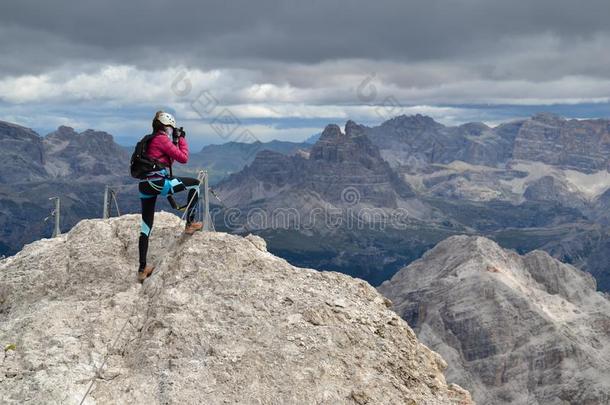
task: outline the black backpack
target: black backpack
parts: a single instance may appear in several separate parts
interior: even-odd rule
[[[138,179],[145,179],[149,173],[163,169],[166,165],[149,158],[146,153],[149,142],[154,138],[155,134],[150,134],[143,137],[136,145],[131,158],[130,167],[131,176]]]

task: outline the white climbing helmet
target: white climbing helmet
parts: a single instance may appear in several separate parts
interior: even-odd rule
[[[162,124],[166,126],[170,126],[175,129],[176,127],[176,123],[175,118],[170,114],[162,111],[158,111],[155,116],[155,120],[157,120]]]

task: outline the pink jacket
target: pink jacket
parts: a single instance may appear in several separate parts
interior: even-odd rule
[[[184,164],[189,160],[189,150],[188,145],[184,137],[179,137],[178,145],[174,145],[168,136],[163,131],[159,131],[154,135],[156,135],[150,142],[147,148],[147,153],[148,157],[166,165],[167,166],[171,166],[174,161]]]

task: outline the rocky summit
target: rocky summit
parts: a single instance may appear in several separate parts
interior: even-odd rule
[[[0,367],[0,395],[3,403],[70,403],[103,404],[114,403],[169,404],[201,403],[208,404],[472,404],[469,394],[458,386],[444,382],[445,360],[418,342],[409,325],[388,308],[389,302],[366,283],[341,274],[296,268],[267,252],[264,240],[253,236],[241,237],[220,233],[199,233],[188,238],[181,235],[182,222],[172,214],[158,213],[153,233],[149,259],[158,265],[152,276],[140,286],[135,280],[139,219],[135,214],[107,220],[84,220],[63,236],[31,243],[15,256],[0,261],[0,339],[5,351]]]
[[[590,275],[558,261],[541,251],[534,251],[522,256],[499,247],[496,243],[481,237],[455,236],[444,241],[379,287],[380,291],[393,301],[395,310],[412,326],[421,340],[442,355],[449,363],[448,378],[469,390],[478,404],[606,404],[610,403],[610,304],[607,296],[595,291],[595,281]]]

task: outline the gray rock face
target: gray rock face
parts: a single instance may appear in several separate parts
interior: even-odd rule
[[[540,251],[534,251],[524,256],[503,249],[493,242],[481,237],[454,236],[444,241],[379,287],[379,291],[392,300],[396,311],[413,326],[420,339],[442,355],[449,362],[448,379],[469,389],[478,403],[553,404],[607,404],[610,398],[610,300],[595,291],[595,280],[588,274],[561,263]]]
[[[6,122],[0,121],[0,183],[5,184],[12,184],[27,181],[35,181],[40,180],[46,177],[46,172],[44,168],[44,148],[40,136],[30,129]]]
[[[496,167],[514,159],[545,163],[567,169],[571,169],[589,173],[608,169],[610,161],[610,121],[601,119],[593,120],[567,120],[554,114],[540,113],[529,119],[510,122],[491,128],[481,123],[470,123],[454,127],[447,127],[426,116],[400,116],[387,121],[379,126],[365,129],[365,133],[380,149],[383,156],[394,166],[403,166],[417,169],[421,165],[439,163],[444,164],[457,160],[473,164]]]
[[[30,129],[13,124],[0,121],[0,170],[0,178],[4,184],[8,184],[37,181],[69,177],[72,181],[77,178],[108,176],[123,177],[128,175],[129,155],[126,150],[114,142],[113,137],[108,133],[91,130],[87,130],[79,134],[69,127],[61,126],[55,131],[43,138]]]
[[[544,176],[530,184],[526,189],[524,193],[524,198],[531,201],[540,201],[553,202],[566,207],[571,207],[583,210],[587,209],[587,201],[579,193],[571,191],[565,181],[552,176]]]
[[[270,151],[260,151],[250,166],[218,184],[216,190],[230,210],[223,211],[216,218],[216,224],[228,226],[233,230],[246,228],[261,233],[269,242],[270,250],[300,266],[341,271],[377,284],[384,280],[404,263],[402,257],[388,257],[387,245],[400,252],[403,245],[416,246],[417,255],[447,235],[432,228],[424,237],[412,235],[411,240],[400,234],[403,230],[398,228],[417,216],[428,218],[435,214],[428,207],[413,200],[414,192],[391,168],[382,158],[377,147],[363,134],[363,127],[348,120],[343,133],[337,125],[329,125],[309,153],[290,156]]]
[[[292,185],[298,183],[303,179],[303,175],[298,172],[304,168],[304,159],[300,156],[290,157],[278,152],[264,150],[257,153],[252,163],[241,171],[220,182],[218,186],[218,191],[230,206],[243,206],[253,201],[268,200],[280,196],[283,191],[290,189]]]
[[[358,203],[367,204],[377,207],[397,208],[399,198],[406,198],[414,195],[410,188],[390,167],[382,158],[377,147],[373,145],[364,133],[364,128],[348,120],[344,134],[336,124],[327,126],[317,143],[312,148],[307,158],[302,155],[288,156],[276,152],[266,151],[259,152],[251,165],[239,173],[220,183],[218,188],[230,205],[243,207],[255,201],[274,199],[273,205],[287,207],[295,207],[303,192],[312,192],[321,200],[330,204],[343,205],[354,201],[345,201],[344,191],[349,188],[354,189]]]
[[[307,171],[312,189],[316,192],[328,198],[328,201],[335,204],[353,203],[345,200],[344,192],[348,187],[357,190],[359,203],[368,204],[378,207],[397,208],[399,198],[406,198],[414,196],[409,186],[399,178],[382,158],[378,148],[372,144],[364,132],[364,127],[358,125],[351,121],[347,121],[344,135],[336,125],[329,125],[322,134],[318,142],[312,147],[307,166]]]
[[[113,137],[105,132],[87,130],[79,134],[69,127],[60,126],[58,130],[48,135],[44,139],[45,154],[46,158],[45,167],[51,177],[65,177],[78,178],[106,176],[128,176],[129,156],[127,151],[114,142]]]
[[[343,134],[338,126],[333,124],[326,127],[318,141],[312,148],[310,154],[310,159],[330,163],[350,163],[354,162],[359,163],[368,168],[378,165],[381,160],[381,156],[377,147],[376,148],[364,134],[364,127],[358,125],[352,121],[347,121],[345,128],[345,134]]]
[[[133,181],[128,176],[129,153],[113,141],[112,136],[104,132],[88,130],[78,134],[71,128],[62,126],[56,131],[43,138],[33,131],[14,124],[0,122],[0,254],[15,254],[23,245],[51,233],[51,222],[44,222],[52,207],[49,197],[58,196],[62,197],[62,230],[68,229],[83,218],[101,216],[104,186],[108,184],[117,185]],[[129,202],[127,192],[121,198],[123,213],[128,206],[137,207],[139,203],[134,187],[133,193],[136,197]]]
[[[459,160],[475,164],[481,164],[495,166],[511,158],[512,150],[511,144],[516,132],[514,127],[504,127],[499,132],[481,123],[471,123],[456,127],[447,127],[435,121],[429,117],[418,114],[414,116],[400,116],[385,122],[378,127],[366,128],[365,132],[372,142],[379,147],[384,158],[394,166],[406,166],[416,170],[422,166],[435,163],[448,163]]]
[[[139,217],[126,216],[109,220],[86,220],[78,224],[68,235],[29,244],[20,254],[0,262],[0,340],[6,349],[0,367],[0,395],[5,403],[80,403],[93,377],[94,385],[86,399],[86,404],[129,403],[196,403],[215,404],[238,403],[285,404],[321,403],[327,404],[472,404],[468,393],[457,386],[446,383],[442,371],[447,365],[438,355],[419,343],[409,326],[387,307],[388,302],[367,283],[339,274],[296,268],[267,252],[263,239],[251,236],[243,238],[220,233],[200,233],[187,238],[180,237],[182,225],[176,216],[160,213],[156,219],[150,259],[158,264],[156,272],[141,286],[134,281]]]
[[[521,128],[515,141],[513,156],[517,159],[543,162],[549,164],[586,172],[594,172],[608,169],[610,160],[610,122],[606,120],[568,120],[552,114],[539,114],[525,122]]]
[[[296,216],[309,219],[307,213],[337,209],[346,211],[345,190],[355,191],[356,199],[364,208],[373,208],[387,218],[398,212],[408,212],[409,229],[398,238],[408,242],[408,257],[418,257],[439,240],[456,233],[480,233],[493,237],[506,230],[498,239],[522,252],[555,245],[559,258],[570,257],[570,262],[579,265],[586,262],[601,281],[610,268],[606,262],[596,265],[576,257],[594,253],[588,247],[572,249],[573,241],[566,240],[566,230],[578,223],[593,225],[607,219],[603,198],[599,197],[610,184],[610,174],[604,171],[591,173],[567,169],[582,168],[575,160],[572,165],[546,160],[546,155],[537,152],[530,157],[541,161],[514,160],[514,150],[517,140],[529,139],[531,130],[546,121],[569,122],[542,114],[530,119],[506,123],[493,128],[481,123],[470,123],[455,127],[447,127],[426,116],[400,116],[371,129],[348,120],[343,133],[337,125],[329,125],[308,154],[288,158],[279,154],[261,153],[249,167],[221,184],[219,190],[231,206],[240,208],[242,212],[261,208],[268,219],[273,210],[288,210]],[[347,235],[339,228],[331,237],[341,242],[331,250],[303,238],[299,230],[289,237],[273,235],[272,219],[263,226],[253,225],[252,229],[271,229],[267,235],[273,250],[306,266],[349,271],[348,263],[367,263],[367,270],[354,273],[377,285],[381,278],[372,278],[373,273],[388,275],[408,261],[393,249],[399,242],[360,231]],[[578,140],[580,129],[597,123],[591,121],[575,121],[560,142],[565,150]],[[370,252],[400,264],[390,269]],[[527,148],[544,150],[548,146],[531,141]],[[367,255],[368,260],[354,259],[354,252]],[[320,230],[320,235],[308,234],[312,239],[329,237]],[[319,262],[306,261],[319,253]],[[327,227],[328,221],[317,221]],[[600,288],[607,288],[603,281]]]

